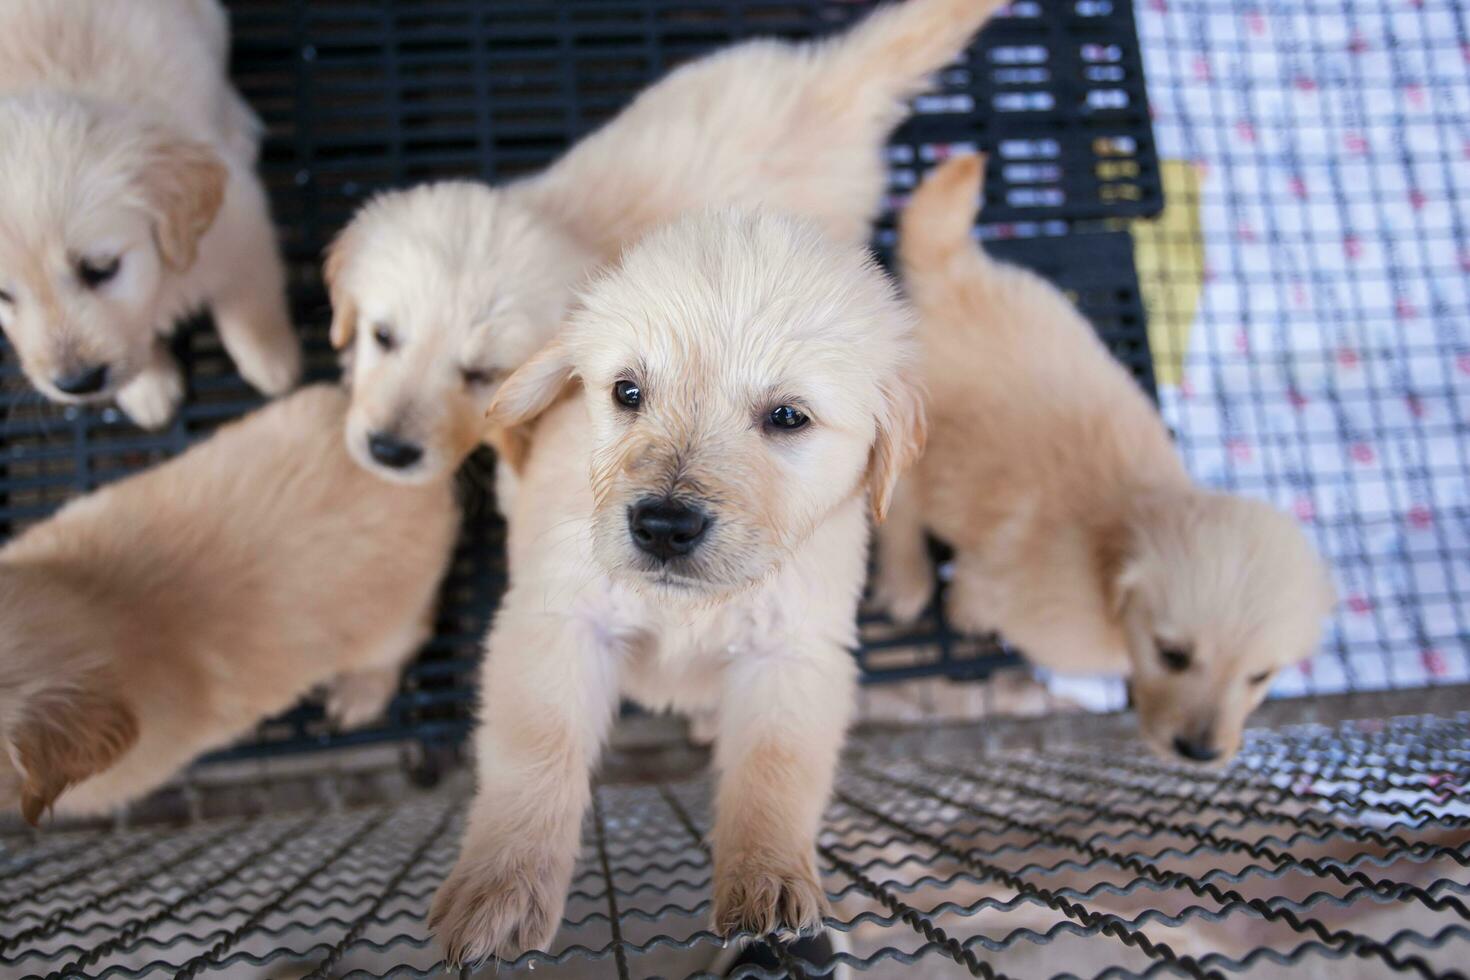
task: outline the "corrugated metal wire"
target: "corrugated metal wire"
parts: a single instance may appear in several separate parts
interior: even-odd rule
[[[827,925],[846,941],[834,962],[810,963],[788,952],[784,976],[828,976],[837,964],[877,976],[1272,976],[1289,965],[1335,976],[1461,977],[1470,947],[1470,712],[1254,731],[1236,762],[1220,772],[1198,771],[1147,757],[1115,719],[1054,720],[860,736],[846,758],[820,840],[819,861],[834,911]],[[366,806],[288,808],[247,819],[35,834],[13,829],[0,838],[0,971],[9,976],[429,977],[444,969],[422,922],[432,893],[453,862],[467,797],[463,780],[426,792],[405,789]],[[551,949],[482,968],[485,976],[702,976],[722,947],[708,930],[710,781],[701,779],[603,784],[597,787],[563,927]]]

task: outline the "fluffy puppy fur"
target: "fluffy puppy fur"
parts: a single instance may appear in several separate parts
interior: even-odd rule
[[[840,241],[865,242],[887,185],[882,145],[930,74],[956,58],[1001,0],[907,0],[877,11],[843,34],[811,44],[761,40],[738,45],[676,69],[542,174],[500,189],[462,181],[383,195],[366,206],[332,246],[325,269],[334,309],[333,340],[340,348],[354,343],[353,408],[346,434],[353,456],[388,479],[423,480],[456,466],[484,437],[482,417],[502,377],[550,339],[560,324],[576,286],[589,271],[664,222],[692,209],[720,205],[765,206],[815,219]]]
[[[329,713],[345,727],[376,717],[396,688],[400,668],[428,634],[436,588],[448,561],[459,516],[450,480],[408,489],[378,480],[350,461],[339,439],[348,396],[336,387],[316,386],[265,407],[173,460],[74,502],[0,549],[0,734],[14,771],[0,759],[0,793],[34,822],[53,802],[62,812],[91,813],[125,802],[156,787],[198,754],[226,743],[290,704],[314,685],[330,682]]]
[[[0,322],[32,384],[52,400],[71,403],[114,399],[136,423],[153,429],[170,420],[183,396],[183,378],[164,342],[178,318],[205,305],[212,309],[221,339],[247,381],[269,395],[290,390],[300,373],[300,352],[285,304],[284,277],[264,192],[254,172],[260,125],[227,81],[228,27],[224,10],[213,0],[8,0],[0,6],[0,200]]]
[[[864,577],[868,508],[880,520],[900,471],[919,450],[924,430],[921,398],[907,378],[911,339],[908,315],[861,246],[827,241],[814,224],[784,217],[721,211],[691,215],[650,236],[590,287],[560,337],[505,381],[490,412],[496,425],[535,427],[510,516],[511,586],[487,640],[477,747],[479,785],[457,865],[434,900],[431,922],[453,963],[547,944],[557,927],[573,866],[590,777],[621,694],[650,707],[717,712],[716,763],[720,771],[714,844],[714,925],[723,932],[816,926],[827,907],[815,867],[814,842],[852,702],[856,608]],[[706,526],[663,559],[639,544],[639,515],[650,502],[699,514]],[[783,428],[793,417],[783,407],[801,412],[805,426]],[[629,384],[641,392],[636,407],[627,405]]]
[[[1264,696],[1276,671],[1313,653],[1335,596],[1324,566],[1293,521],[1262,503],[1200,489],[1187,477],[1156,410],[1065,297],[1033,273],[989,259],[970,236],[982,165],[977,157],[945,163],[920,187],[902,220],[900,255],[905,283],[920,319],[919,333],[933,428],[928,450],[899,493],[892,518],[880,533],[878,597],[898,620],[915,617],[930,598],[933,580],[922,535],[926,526],[957,550],[948,610],[954,621],[973,631],[998,630],[1038,663],[1061,671],[1130,672],[1144,738],[1159,752],[1204,762],[1231,757],[1238,748],[1244,719]]]

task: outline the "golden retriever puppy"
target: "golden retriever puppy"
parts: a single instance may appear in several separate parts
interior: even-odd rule
[[[1244,719],[1263,697],[1276,671],[1313,653],[1335,596],[1324,566],[1294,522],[1263,503],[1203,490],[1188,478],[1154,407],[1062,294],[1031,272],[991,260],[970,238],[982,166],[972,155],[946,162],[921,186],[902,219],[900,257],[906,286],[919,317],[924,381],[929,391],[932,434],[926,454],[900,489],[892,518],[880,532],[878,598],[897,619],[913,618],[929,600],[933,580],[923,540],[925,526],[957,550],[948,608],[955,623],[974,631],[997,630],[1038,663],[1058,671],[1130,673],[1144,737],[1157,751],[1199,762],[1226,760],[1238,750]]]
[[[487,640],[477,749],[478,787],[457,865],[436,896],[430,920],[452,963],[514,954],[549,942],[560,919],[589,795],[589,777],[622,694],[654,709],[717,710],[716,764],[721,771],[714,830],[714,924],[722,931],[815,927],[827,907],[815,868],[815,837],[853,700],[855,613],[864,580],[868,511],[881,520],[897,477],[923,442],[922,400],[907,378],[912,333],[907,312],[861,246],[824,239],[817,224],[769,213],[696,212],[649,236],[588,287],[563,333],[504,383],[490,411],[496,425],[535,427],[509,517],[511,585]]]
[[[259,410],[173,460],[78,500],[0,548],[0,734],[19,781],[22,813],[33,822],[53,802],[64,812],[96,812],[147,793],[200,753],[228,743],[317,684],[330,683],[328,713],[342,726],[358,725],[379,714],[396,688],[400,669],[428,634],[437,585],[447,564],[459,518],[451,480],[406,489],[375,478],[350,461],[340,439],[348,395],[337,387],[315,386]]]
[[[842,35],[807,44],[760,40],[735,46],[676,69],[542,174],[500,189],[467,182],[436,184],[384,195],[368,204],[333,244],[325,269],[333,304],[332,342],[355,345],[352,372],[353,408],[345,434],[354,457],[385,478],[425,481],[457,466],[486,435],[481,421],[500,380],[555,334],[578,281],[646,233],[690,209],[723,205],[764,206],[815,219],[840,240],[865,242],[887,186],[882,146],[930,75],[957,57],[1001,0],[904,0],[875,12]]]
[[[182,398],[185,383],[164,341],[180,316],[210,307],[224,345],[247,381],[269,395],[290,390],[300,374],[300,350],[286,309],[283,270],[263,188],[254,173],[260,125],[227,81],[228,29],[225,13],[215,0],[8,0],[0,6],[0,195],[0,322],[32,384],[53,401],[76,403],[114,399],[136,423],[152,429],[169,422]]]

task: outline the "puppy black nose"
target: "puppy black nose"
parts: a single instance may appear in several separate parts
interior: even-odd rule
[[[711,523],[705,514],[684,504],[665,499],[645,499],[629,510],[629,529],[634,542],[639,549],[663,561],[689,554],[696,547]]]
[[[1218,758],[1220,754],[1219,750],[1210,746],[1204,740],[1194,740],[1177,735],[1173,740],[1173,748],[1183,758],[1197,762],[1211,762]]]
[[[85,366],[57,376],[53,378],[53,385],[63,393],[71,395],[83,395],[94,394],[103,390],[107,383],[109,371],[107,364]]]
[[[374,460],[383,465],[395,469],[405,469],[417,463],[423,456],[423,449],[419,446],[402,440],[394,436],[380,432],[370,434],[368,440],[369,451]]]

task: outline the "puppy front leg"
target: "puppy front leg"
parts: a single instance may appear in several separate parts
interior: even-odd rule
[[[478,790],[469,814],[457,864],[435,896],[429,922],[451,964],[471,963],[493,954],[506,960],[551,942],[560,920],[580,841],[580,824],[590,797],[590,774],[610,724],[618,692],[609,651],[583,626],[548,614],[523,612],[513,597],[499,616],[490,636],[482,683],[481,721],[476,736]]]
[[[923,521],[912,475],[899,482],[885,522],[875,532],[877,568],[874,590],[875,601],[895,622],[908,623],[916,619],[928,604],[934,590],[934,575],[928,552]]]
[[[259,391],[272,397],[286,393],[298,382],[302,368],[301,348],[286,305],[285,276],[266,198],[255,174],[238,170],[232,176],[225,208],[211,237],[214,248],[209,256],[216,282],[209,300],[219,337],[243,378]]]
[[[161,429],[172,420],[184,398],[185,384],[181,369],[162,339],[155,339],[147,363],[141,372],[119,390],[116,400],[119,407],[140,427],[151,430]]]
[[[830,791],[837,759],[852,708],[855,668],[850,653],[838,645],[808,639],[801,656],[761,658],[729,665],[720,711],[720,729],[716,760],[720,769],[714,835],[714,929],[725,935],[742,929],[763,935],[783,927],[801,931],[817,929],[829,908],[815,865],[816,836]]]

